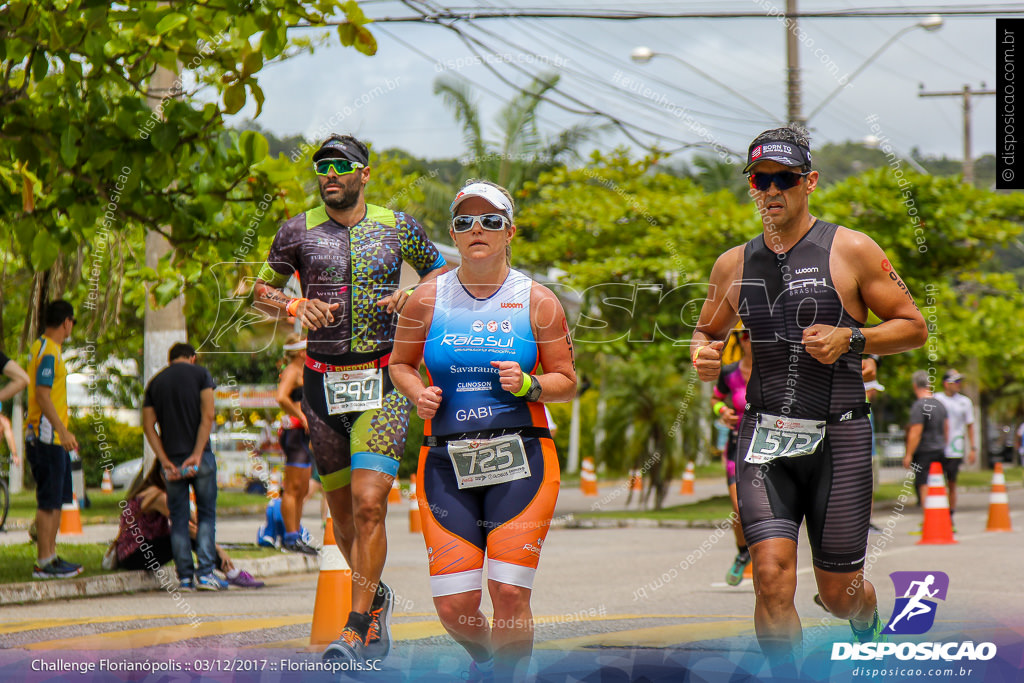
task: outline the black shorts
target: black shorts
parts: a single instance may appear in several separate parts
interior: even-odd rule
[[[330,491],[342,488],[351,482],[351,468],[377,470],[395,476],[404,451],[411,404],[393,385],[386,366],[382,368],[382,408],[331,415],[327,412],[327,401],[324,386],[325,374],[311,369],[307,365],[304,369],[304,385],[302,409],[307,419],[313,455],[324,491]]]
[[[286,466],[311,467],[312,461],[312,453],[310,449],[310,437],[302,427],[282,430],[279,441],[285,457]]]
[[[947,458],[943,451],[923,451],[917,450],[913,457],[913,461],[918,467],[915,476],[915,483],[918,488],[926,486],[929,473],[931,467],[931,463],[936,462],[940,463],[947,483],[956,483],[960,462],[960,458]]]
[[[827,425],[825,438],[815,453],[793,458],[780,458],[761,465],[744,462],[758,416],[755,411],[747,411],[741,424],[737,460],[737,489],[739,509],[744,535],[749,546],[774,538],[786,538],[797,542],[800,523],[805,518],[815,567],[826,571],[843,573],[856,571],[864,565],[870,520],[872,495],[871,427],[867,416],[839,424]]]
[[[73,500],[70,459],[67,451],[61,445],[41,443],[37,441],[33,446],[26,443],[26,457],[37,485],[36,491],[37,507],[42,510],[60,510],[63,504],[71,504]]]

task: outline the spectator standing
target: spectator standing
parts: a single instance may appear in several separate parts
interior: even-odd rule
[[[171,547],[182,590],[222,590],[228,585],[213,574],[216,561],[215,538],[217,486],[215,458],[208,441],[215,414],[213,392],[215,384],[208,370],[195,364],[197,351],[187,343],[176,343],[169,351],[169,365],[151,379],[144,393],[143,422],[144,432],[162,467],[171,522]],[[198,563],[193,563],[189,526],[189,487],[195,492],[197,513],[196,555]]]
[[[925,489],[931,462],[940,462],[946,472],[947,460],[944,454],[948,430],[947,411],[941,402],[932,395],[930,379],[927,372],[922,369],[913,373],[912,378],[916,400],[910,409],[910,422],[906,435],[906,450],[903,462],[904,468],[910,468],[912,461],[916,466],[916,484],[923,502],[926,496]]]
[[[968,464],[974,465],[978,456],[975,444],[974,415],[974,405],[970,398],[959,392],[963,376],[955,369],[948,369],[943,376],[943,391],[935,396],[946,408],[949,429],[945,447],[946,467],[946,475],[949,492],[950,511],[951,517],[955,513],[957,500],[956,485],[959,468],[966,454]]]
[[[70,452],[77,449],[77,441],[68,428],[68,413],[66,395],[66,370],[62,357],[62,345],[71,335],[75,321],[73,307],[66,301],[56,300],[47,304],[43,317],[44,333],[30,346],[28,412],[25,438],[27,459],[37,484],[36,497],[37,562],[33,570],[33,578],[51,579],[69,578],[82,573],[82,566],[59,558],[56,552],[56,538],[59,527],[62,504],[73,503]]]

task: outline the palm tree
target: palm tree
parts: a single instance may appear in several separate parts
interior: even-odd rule
[[[478,104],[470,85],[463,79],[453,76],[442,76],[434,81],[434,93],[440,95],[459,123],[470,158],[464,165],[468,177],[484,177],[495,181],[513,192],[522,187],[525,181],[567,160],[579,158],[578,149],[580,145],[596,136],[605,126],[574,125],[561,131],[552,138],[545,138],[537,126],[537,110],[545,94],[556,86],[560,77],[552,72],[538,76],[499,111],[495,119],[497,140],[489,140],[485,137]]]
[[[661,508],[671,480],[681,470],[684,451],[696,452],[698,411],[704,409],[700,396],[699,383],[690,369],[681,374],[677,368],[681,365],[655,353],[656,358],[645,358],[642,352],[625,359],[609,359],[604,376],[602,396],[607,402],[602,424],[606,436],[602,444],[601,460],[610,468],[619,470],[638,469],[643,471],[646,484],[642,506],[646,509],[653,493],[655,510]]]

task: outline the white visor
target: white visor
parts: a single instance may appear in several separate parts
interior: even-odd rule
[[[871,390],[873,389],[881,392],[885,391],[885,387],[877,381],[873,380],[864,384],[866,390]]]
[[[290,344],[284,344],[283,349],[287,351],[302,350],[307,348],[307,339],[301,339],[300,341]]]
[[[513,221],[513,210],[511,202],[505,196],[502,192],[490,185],[483,183],[472,183],[461,190],[457,195],[450,207],[450,211],[454,215],[458,207],[464,200],[474,196],[483,198],[504,214],[508,218],[510,222]]]

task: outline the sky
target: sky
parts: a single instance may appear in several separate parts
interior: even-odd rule
[[[461,130],[431,86],[442,73],[469,79],[482,111],[486,137],[497,140],[493,115],[535,74],[554,71],[561,75],[559,101],[574,109],[603,111],[632,125],[633,140],[615,129],[604,133],[586,148],[608,149],[627,144],[637,156],[653,145],[680,155],[744,153],[750,139],[765,129],[781,125],[786,115],[786,25],[771,13],[780,13],[785,0],[720,0],[716,2],[625,2],[569,0],[557,3],[523,0],[459,1],[462,7],[749,12],[764,13],[756,18],[611,21],[572,19],[483,19],[457,22],[460,29],[482,43],[477,57],[453,30],[432,23],[382,23],[369,25],[380,47],[372,58],[342,46],[332,30],[328,44],[309,54],[266,67],[259,79],[267,98],[258,124],[278,135],[300,134],[314,140],[330,132],[349,132],[381,148],[399,148],[425,158],[453,158],[467,154]],[[914,147],[926,155],[962,158],[963,138],[962,98],[920,98],[919,83],[931,91],[958,91],[964,86],[993,88],[995,80],[995,17],[944,17],[942,28],[933,32],[915,26],[923,17],[802,19],[798,28],[805,117],[839,87],[837,96],[809,120],[813,145],[862,139],[874,133],[904,156]],[[995,96],[972,97],[972,136],[974,157],[995,151]],[[542,131],[550,136],[573,124],[602,124],[606,119],[568,112],[546,101],[540,109]],[[410,16],[414,10],[392,0],[363,0],[360,5],[369,17]],[[924,6],[892,1],[873,7],[892,10],[983,7],[949,0]],[[847,0],[804,1],[800,10],[864,9]],[[660,54],[644,65],[632,62],[629,53],[642,45]],[[842,89],[842,83],[894,35],[901,34]],[[323,36],[324,30],[292,29],[298,34]],[[1022,3],[992,3],[998,7],[1024,10]],[[253,115],[249,105],[239,116]]]

